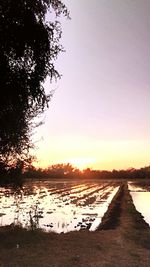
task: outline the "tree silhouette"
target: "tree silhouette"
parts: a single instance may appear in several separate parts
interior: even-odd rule
[[[59,52],[63,50],[63,49],[59,42],[61,35],[61,25],[57,20],[61,14],[69,18],[68,10],[61,0],[0,0],[0,93],[0,155],[1,159],[9,159],[18,155],[22,155],[29,150],[31,144],[30,140],[31,130],[33,126],[33,118],[42,113],[47,106],[51,96],[51,92],[48,96],[44,89],[43,84],[47,76],[57,79],[60,75],[55,68],[54,62]],[[49,11],[49,16],[47,15]]]

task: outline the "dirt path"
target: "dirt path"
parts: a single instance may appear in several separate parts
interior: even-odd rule
[[[143,220],[143,216],[138,212],[137,212],[133,203],[132,198],[129,192],[128,188],[127,183],[123,183],[120,187],[118,191],[105,214],[102,219],[101,225],[99,226],[98,230],[104,230],[115,229],[118,227],[125,227],[129,228],[129,226],[135,228],[149,229],[149,225]]]
[[[123,184],[115,197],[103,219],[101,228],[95,232],[82,231],[65,234],[49,234],[38,232],[29,232],[29,231],[6,228],[0,228],[0,266],[3,267],[60,267],[137,267],[150,267],[150,228],[143,220],[141,215],[136,211],[134,206],[126,184]]]

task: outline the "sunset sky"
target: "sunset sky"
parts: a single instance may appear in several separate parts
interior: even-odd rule
[[[70,11],[71,20],[62,19],[62,25],[63,33],[61,42],[65,48],[66,52],[60,55],[56,63],[57,68],[63,76],[58,82],[51,85],[48,82],[45,84],[46,90],[56,90],[49,106],[49,110],[42,116],[46,124],[36,129],[33,139],[37,148],[34,152],[38,159],[37,165],[41,167],[45,167],[52,164],[69,162],[82,169],[88,167],[95,169],[125,169],[131,167],[139,167],[150,165],[150,14],[150,0],[125,0],[65,0],[64,2]]]

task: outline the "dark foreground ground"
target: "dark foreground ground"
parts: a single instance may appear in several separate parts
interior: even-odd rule
[[[74,267],[126,267],[150,267],[150,228],[143,220],[141,215],[136,211],[128,191],[126,184],[123,184],[113,201],[103,219],[101,227],[95,232],[81,231],[58,235],[53,233],[48,234],[37,231],[32,232],[24,230],[7,227],[0,228],[0,266],[7,267]]]

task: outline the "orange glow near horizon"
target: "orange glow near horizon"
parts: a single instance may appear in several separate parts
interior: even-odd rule
[[[82,171],[83,170],[88,168],[93,169],[93,165],[95,161],[95,159],[93,158],[70,158],[72,159],[67,159],[63,161],[57,162],[53,162],[53,163],[48,165],[45,163],[41,161],[42,162],[38,162],[38,161],[33,163],[34,166],[38,168],[38,167],[43,168],[45,168],[51,165],[60,164],[70,164],[74,167]]]
[[[62,163],[69,163],[75,167],[81,170],[88,168],[99,170],[127,169],[131,167],[135,168],[139,168],[150,165],[149,157],[150,143],[147,139],[147,141],[119,140],[121,141],[114,140],[108,141],[106,140],[100,141],[85,139],[80,139],[73,138],[72,142],[68,141],[71,139],[67,138],[68,139],[57,140],[53,140],[56,142],[50,142],[45,145],[41,146],[36,152],[37,160],[34,164],[35,167],[45,168],[51,165]]]
[[[77,168],[81,170],[83,170],[87,168],[92,168],[92,167],[96,160],[93,158],[80,157],[78,158],[72,158],[65,161],[64,163],[69,163]]]
[[[74,1],[64,0],[71,14],[71,22],[61,19],[62,27],[62,37],[61,42],[67,53],[60,53],[56,63],[56,68],[62,75],[62,79],[51,83],[47,78],[44,86],[47,93],[54,92],[48,109],[41,120],[46,122],[37,131],[32,138],[35,140],[35,145],[40,146],[38,150],[33,152],[37,158],[36,166],[44,168],[54,164],[70,162],[75,167],[82,169],[87,167],[97,170],[106,170],[135,168],[139,168],[150,165],[150,106],[149,102],[150,96],[149,84],[150,84],[149,66],[150,62],[149,58],[150,36],[149,32],[150,24],[150,18],[149,14],[150,6],[150,1],[93,1]]]

